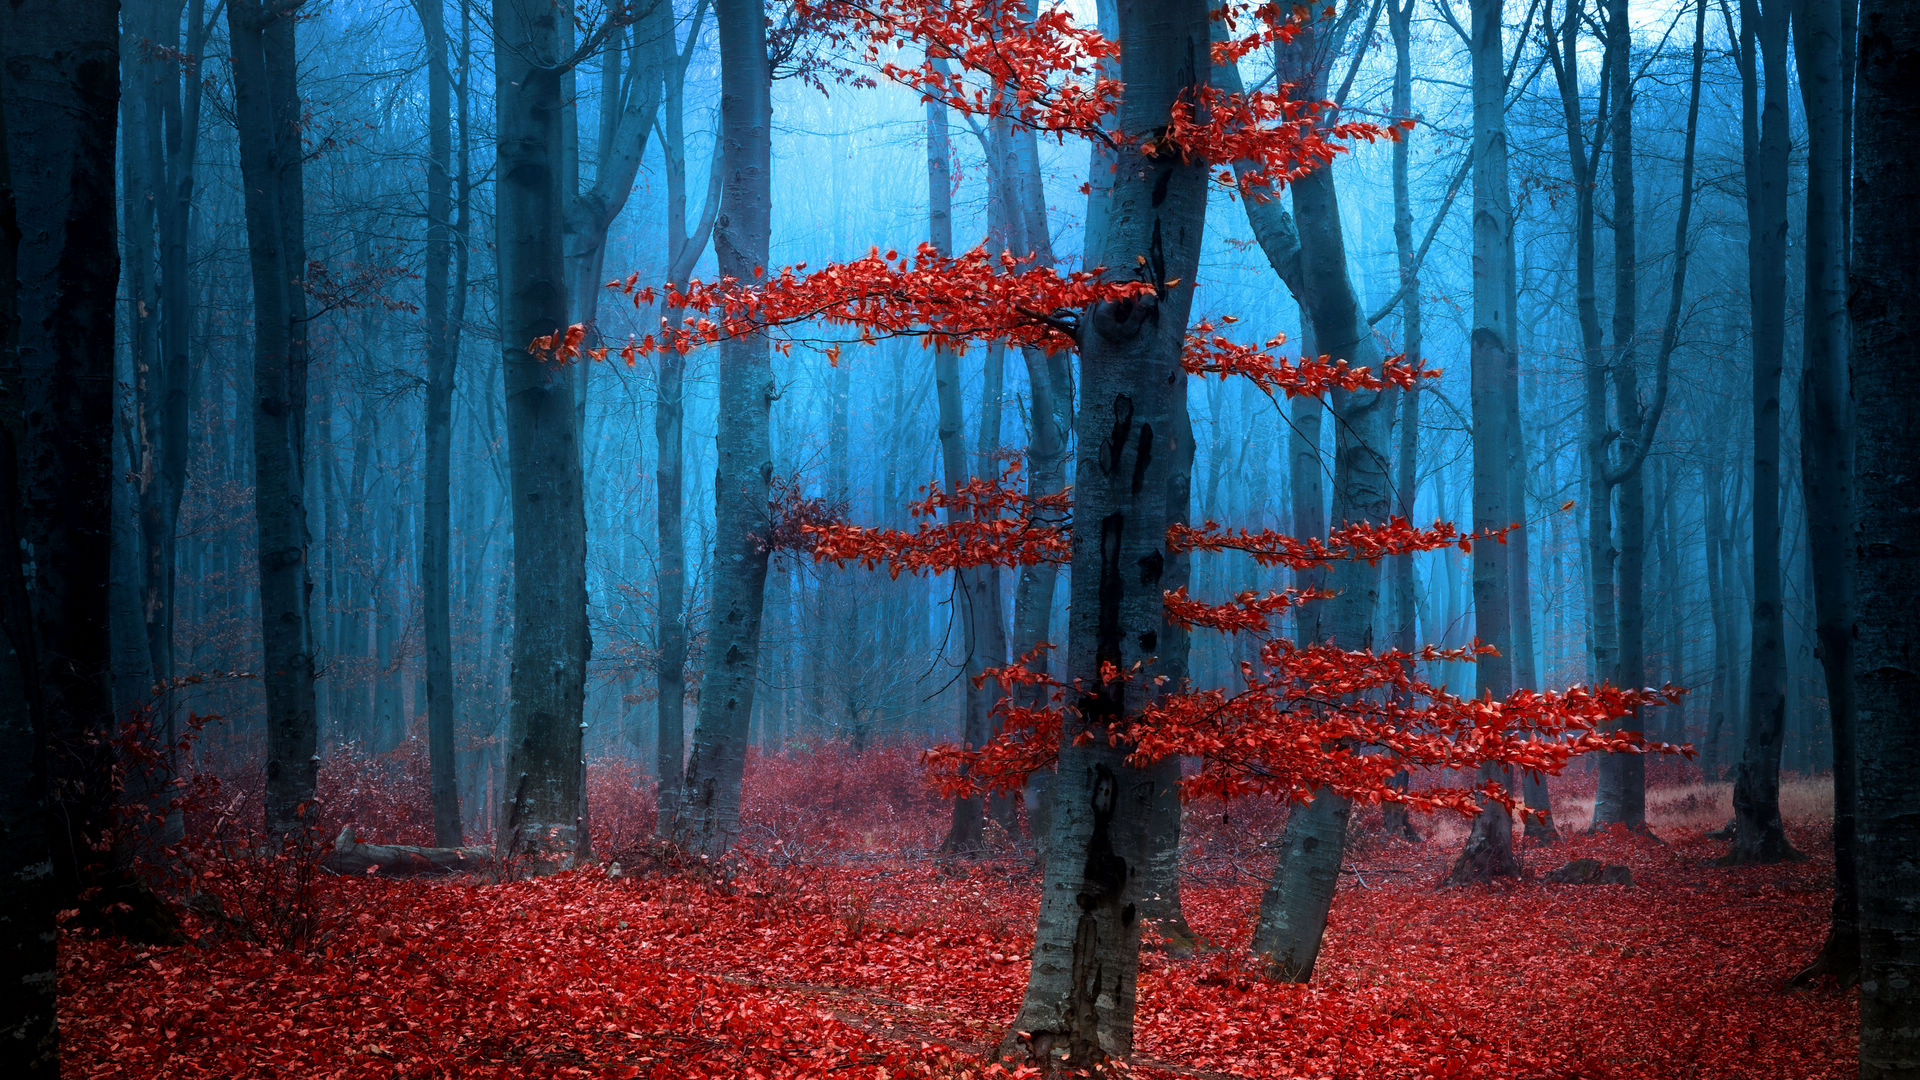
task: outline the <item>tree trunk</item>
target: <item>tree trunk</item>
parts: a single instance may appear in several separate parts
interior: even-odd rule
[[[561,158],[561,9],[496,0],[493,13],[496,46],[497,150],[497,236],[502,352],[514,553],[512,654],[507,762],[496,842],[504,858],[533,855],[537,866],[563,864],[586,851],[582,776],[584,682],[589,649],[585,579],[585,516],[578,424],[567,369],[530,349],[534,339],[562,333],[569,315],[563,260],[564,167]]]
[[[448,279],[453,246],[452,111],[448,43],[441,0],[415,0],[427,51],[429,152],[426,210],[427,244],[424,282],[428,369],[425,408],[425,460],[421,549],[421,568],[431,801],[436,845],[457,848],[463,840],[456,765],[454,686],[451,638],[450,556],[452,406],[460,328],[449,315],[455,283]],[[456,286],[464,291],[464,272]]]
[[[1086,1064],[1127,1057],[1132,1047],[1141,895],[1165,770],[1131,769],[1105,736],[1146,704],[1157,691],[1151,678],[1104,680],[1103,664],[1126,671],[1139,661],[1177,687],[1185,674],[1187,633],[1164,617],[1163,592],[1187,583],[1187,556],[1165,550],[1166,529],[1187,514],[1192,451],[1181,356],[1204,223],[1207,177],[1205,163],[1122,148],[1100,239],[1098,263],[1155,282],[1156,293],[1131,303],[1099,305],[1083,314],[1076,496],[1067,675],[1085,688],[1076,719],[1064,725],[1053,801],[1052,834],[1027,991],[1002,1052]],[[1164,124],[1177,95],[1208,82],[1209,30],[1205,3],[1121,0],[1118,20],[1125,94],[1118,119],[1122,131],[1150,131]]]
[[[757,536],[765,531],[772,469],[770,411],[774,390],[765,337],[754,334],[728,338],[720,343],[715,536],[712,598],[694,743],[678,813],[675,841],[693,851],[717,858],[731,847],[737,835],[740,792],[758,663],[768,555]],[[769,243],[771,88],[764,7],[746,0],[718,0],[715,6],[721,61],[722,195],[713,235],[720,274],[750,282],[766,263]]]
[[[1608,0],[1608,63],[1615,74],[1610,87],[1611,184],[1613,193],[1614,307],[1612,315],[1612,353],[1609,362],[1619,440],[1630,452],[1642,442],[1643,421],[1637,386],[1637,232],[1632,119],[1631,34],[1627,17],[1627,0]],[[1644,632],[1645,500],[1643,472],[1637,465],[1617,471],[1611,463],[1610,447],[1602,447],[1597,457],[1604,487],[1618,489],[1615,560],[1612,665],[1600,669],[1601,676],[1635,688],[1645,684]],[[1601,757],[1592,830],[1619,824],[1638,831],[1645,828],[1645,758],[1640,754],[1616,753]]]
[[[1912,808],[1920,777],[1920,726],[1913,721],[1913,703],[1920,694],[1920,649],[1911,605],[1920,585],[1920,446],[1913,429],[1912,402],[1920,398],[1920,377],[1911,360],[1920,350],[1920,293],[1914,271],[1920,264],[1920,231],[1907,185],[1920,167],[1911,131],[1920,118],[1911,77],[1920,61],[1920,7],[1883,0],[1866,0],[1860,10],[1849,304],[1851,384],[1863,391],[1854,399],[1854,519],[1850,578],[1855,602],[1853,615],[1857,769],[1856,848],[1861,963],[1860,1080],[1904,1080],[1920,1070],[1920,906],[1920,817]]]
[[[112,728],[107,567],[111,549],[114,305],[119,276],[114,197],[115,119],[120,77],[115,3],[60,4],[31,0],[0,9],[0,621],[6,645],[0,655],[0,765],[0,914],[10,925],[0,956],[0,1031],[22,1076],[53,1079],[59,1072],[55,1025],[55,911],[82,902],[91,910],[109,901],[82,897],[100,873],[81,856],[112,822],[114,788],[108,742]]]
[[[1509,504],[1512,482],[1509,385],[1517,398],[1517,355],[1513,347],[1512,277],[1514,273],[1511,199],[1508,182],[1501,0],[1474,0],[1470,7],[1474,134],[1473,309],[1470,356],[1473,469],[1473,524],[1476,531],[1506,528],[1515,522],[1516,509]],[[1475,664],[1478,697],[1501,699],[1512,689],[1511,578],[1508,544],[1482,541],[1471,547],[1475,637],[1497,651],[1479,657]],[[1467,842],[1448,875],[1447,884],[1461,884],[1520,874],[1513,850],[1511,811],[1503,804],[1486,802],[1474,819]],[[1483,764],[1479,778],[1512,787],[1509,768]]]
[[[687,632],[684,611],[686,560],[683,494],[685,357],[671,348],[659,354],[654,424],[659,456],[656,469],[657,595],[656,738],[656,833],[663,838],[671,838],[684,779]],[[718,147],[714,154],[715,169],[710,170],[701,221],[692,234],[688,232],[683,95],[687,65],[700,30],[700,19],[689,30],[689,46],[666,71],[662,110],[662,142],[666,159],[670,281],[680,285],[689,278],[712,230],[720,193]],[[674,318],[678,313],[663,306],[663,317]]]
[[[1786,711],[1786,659],[1781,556],[1780,433],[1781,387],[1785,334],[1788,133],[1787,0],[1743,0],[1740,58],[1744,99],[1750,303],[1753,328],[1753,598],[1748,720],[1734,786],[1735,836],[1728,860],[1735,863],[1773,862],[1798,857],[1785,836],[1779,805],[1779,777]],[[1756,67],[1764,70],[1765,106],[1756,109]]]
[[[1793,29],[1801,93],[1807,117],[1809,144],[1806,201],[1806,262],[1800,414],[1801,467],[1818,652],[1824,671],[1834,759],[1834,834],[1835,890],[1828,937],[1818,958],[1799,978],[1829,972],[1845,986],[1857,980],[1859,960],[1856,869],[1854,863],[1855,802],[1852,598],[1848,567],[1848,529],[1852,516],[1851,404],[1847,373],[1847,226],[1849,187],[1845,154],[1851,134],[1851,5],[1797,1]]]
[[[1399,273],[1402,351],[1416,361],[1423,355],[1423,312],[1419,271],[1414,245],[1410,183],[1411,131],[1393,143],[1391,169],[1394,209],[1393,227]],[[1420,396],[1417,386],[1401,393],[1398,419],[1394,515],[1412,522],[1417,505]],[[1418,628],[1412,555],[1390,557],[1387,567],[1391,647],[1410,653],[1417,647]],[[1396,118],[1412,116],[1411,28],[1414,0],[1388,0],[1387,9],[1389,32],[1395,44],[1395,67],[1391,111]],[[1384,832],[1391,837],[1419,840],[1404,804],[1390,802],[1383,807]],[[1404,772],[1396,776],[1396,784],[1404,789],[1408,779]]]
[[[308,363],[303,224],[301,109],[296,88],[295,11],[275,0],[232,0],[228,13],[254,306],[254,417],[255,507],[267,714],[266,823],[269,833],[282,834],[309,826],[318,765],[313,656],[309,616],[308,536],[304,500],[304,438]]]

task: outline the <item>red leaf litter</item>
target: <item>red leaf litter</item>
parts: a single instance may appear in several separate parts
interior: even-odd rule
[[[198,943],[161,949],[69,933],[60,960],[65,1074],[74,1078],[407,1077],[982,1077],[1011,1074],[985,1060],[1013,1016],[1025,984],[1038,885],[1025,853],[1004,841],[997,857],[953,866],[934,859],[945,807],[917,782],[913,750],[885,747],[859,757],[836,750],[759,760],[750,774],[743,861],[729,876],[658,865],[640,845],[651,807],[605,808],[632,832],[596,838],[627,863],[505,883],[322,878],[313,888],[319,929],[303,948],[262,945],[215,926],[204,899],[188,924]],[[1824,936],[1831,869],[1818,782],[1795,782],[1786,792],[1794,842],[1815,857],[1788,866],[1719,868],[1705,830],[1725,821],[1726,786],[1692,784],[1653,791],[1654,837],[1582,834],[1581,775],[1555,779],[1564,842],[1523,851],[1527,880],[1456,890],[1436,889],[1465,828],[1456,820],[1415,817],[1434,836],[1420,846],[1380,838],[1378,810],[1361,812],[1319,966],[1308,986],[1266,982],[1245,951],[1282,810],[1255,800],[1193,802],[1187,815],[1185,913],[1208,947],[1191,956],[1149,945],[1142,958],[1135,1075],[1293,1077],[1317,1080],[1596,1079],[1817,1080],[1853,1074],[1856,999],[1832,986],[1786,988]],[[1547,884],[1543,873],[1578,855],[1631,866],[1632,886]],[[238,866],[206,888],[266,888]],[[633,789],[631,771],[600,776],[594,793]]]

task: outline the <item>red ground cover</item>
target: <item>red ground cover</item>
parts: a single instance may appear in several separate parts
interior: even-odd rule
[[[862,787],[859,760],[835,751],[758,762],[748,801],[752,862],[733,878],[641,872],[632,852],[619,878],[602,868],[507,884],[324,879],[315,886],[321,931],[306,950],[267,949],[229,933],[173,949],[69,936],[61,960],[67,1074],[76,1077],[960,1077],[985,1075],[978,1055],[997,1041],[1023,990],[1037,885],[1018,854],[954,870],[916,855],[937,840],[943,809],[915,786],[905,752],[879,754],[882,785]],[[1631,865],[1632,887],[1555,885],[1538,879],[1458,891],[1435,890],[1455,844],[1382,842],[1361,828],[1314,982],[1302,987],[1265,983],[1243,956],[1276,812],[1252,805],[1192,807],[1185,907],[1195,929],[1221,949],[1185,959],[1152,950],[1144,957],[1136,1070],[1140,1075],[1266,1077],[1815,1080],[1852,1074],[1855,1007],[1851,993],[1782,985],[1819,945],[1829,896],[1818,826],[1795,827],[1794,841],[1817,858],[1784,867],[1725,869],[1709,865],[1721,848],[1700,835],[1725,804],[1724,786],[1661,791],[1652,802],[1659,839],[1584,836],[1524,855],[1536,875],[1577,854]],[[1819,805],[1817,788],[1790,794],[1787,807]],[[1568,793],[1563,818],[1579,819],[1578,796]],[[602,817],[631,827],[632,807]]]

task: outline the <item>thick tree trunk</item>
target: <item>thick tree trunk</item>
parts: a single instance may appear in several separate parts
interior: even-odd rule
[[[1797,0],[1793,27],[1800,87],[1807,118],[1809,144],[1806,201],[1806,263],[1800,415],[1801,472],[1815,614],[1817,649],[1825,675],[1834,764],[1834,834],[1835,890],[1828,938],[1818,959],[1800,977],[1830,972],[1845,986],[1858,976],[1857,884],[1854,857],[1855,802],[1852,595],[1848,567],[1848,529],[1852,516],[1851,404],[1847,374],[1847,146],[1851,136],[1851,6]]]
[[[266,822],[269,833],[286,834],[309,825],[318,764],[313,655],[309,611],[308,540],[303,480],[308,357],[303,226],[301,111],[295,84],[294,10],[274,0],[236,0],[228,4],[228,15],[254,305],[254,416],[255,506],[267,713]]]
[[[1741,62],[1744,97],[1750,302],[1753,330],[1753,599],[1748,721],[1734,785],[1735,837],[1728,860],[1737,863],[1773,862],[1798,857],[1785,836],[1779,805],[1779,778],[1786,712],[1786,658],[1781,555],[1780,440],[1781,385],[1785,337],[1788,132],[1787,0],[1743,0]],[[1756,67],[1764,74],[1764,104],[1756,108]]]
[[[1474,0],[1470,7],[1474,134],[1473,311],[1470,356],[1473,469],[1473,525],[1476,530],[1502,529],[1514,523],[1518,509],[1509,505],[1512,483],[1510,418],[1507,396],[1510,383],[1517,397],[1517,355],[1514,348],[1511,278],[1514,272],[1511,199],[1508,180],[1501,0]],[[1503,698],[1512,688],[1511,579],[1508,544],[1481,541],[1472,547],[1472,586],[1476,638],[1498,651],[1477,658],[1477,697]],[[1520,874],[1513,851],[1511,811],[1503,804],[1487,803],[1474,818],[1467,842],[1447,877],[1451,885]],[[1511,787],[1510,769],[1483,764],[1479,778]]]
[[[1126,671],[1139,661],[1177,686],[1185,674],[1187,633],[1166,620],[1162,594],[1187,582],[1187,556],[1165,550],[1165,530],[1187,514],[1192,454],[1181,354],[1204,224],[1207,172],[1204,163],[1122,149],[1101,236],[1099,264],[1155,282],[1156,292],[1136,302],[1100,305],[1084,313],[1069,633],[1067,675],[1088,689],[1063,732],[1053,806],[1053,856],[1047,860],[1029,984],[1003,1052],[1086,1064],[1131,1054],[1142,893],[1165,770],[1130,769],[1104,736],[1149,702],[1157,690],[1151,677],[1104,681],[1103,664]],[[1118,22],[1126,93],[1118,121],[1123,130],[1145,132],[1163,126],[1176,96],[1208,81],[1209,27],[1205,3],[1122,0]]]
[[[114,191],[115,121],[119,84],[117,4],[58,4],[39,0],[0,8],[0,630],[0,849],[0,915],[10,927],[0,951],[0,1030],[20,1075],[51,1080],[59,1074],[55,1026],[55,911],[79,903],[91,909],[109,901],[82,895],[102,869],[84,860],[93,840],[113,823],[113,762],[106,748],[112,727],[107,567],[111,548],[114,306],[119,274]]]
[[[1920,397],[1920,376],[1911,360],[1920,350],[1920,227],[1908,186],[1920,167],[1913,131],[1920,118],[1911,76],[1920,64],[1920,7],[1886,0],[1865,0],[1860,11],[1849,304],[1851,385],[1858,388],[1853,438],[1854,524],[1851,553],[1857,758],[1856,854],[1861,958],[1860,1080],[1900,1080],[1920,1074],[1920,813],[1914,811],[1915,790],[1920,787],[1920,725],[1913,721],[1913,703],[1920,694],[1920,647],[1911,605],[1920,585],[1920,445],[1913,428],[1912,403]]]
[[[561,159],[561,9],[496,0],[493,13],[496,46],[497,152],[497,239],[500,285],[500,316],[514,555],[512,656],[507,760],[496,840],[503,858],[533,855],[536,867],[565,862],[586,851],[582,766],[584,681],[589,649],[585,579],[585,515],[578,425],[571,389],[572,376],[551,358],[531,351],[534,339],[563,332],[569,313],[562,252],[565,171]]]
[[[765,531],[772,469],[770,407],[774,392],[766,341],[758,334],[725,339],[720,346],[713,590],[693,750],[687,767],[674,838],[685,848],[716,858],[728,851],[737,836],[740,792],[758,663],[768,555],[757,537]],[[721,61],[722,195],[713,235],[720,273],[747,281],[766,264],[769,243],[771,88],[764,7],[748,0],[720,0],[715,6]]]

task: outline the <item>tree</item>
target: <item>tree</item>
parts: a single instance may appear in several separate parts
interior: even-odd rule
[[[1920,893],[1920,818],[1911,807],[1920,774],[1920,726],[1912,723],[1917,645],[1910,604],[1920,584],[1920,446],[1913,434],[1910,404],[1920,393],[1920,380],[1911,361],[1920,343],[1915,267],[1920,265],[1920,225],[1901,185],[1920,168],[1920,156],[1908,135],[1917,110],[1911,73],[1920,62],[1920,11],[1910,5],[1869,0],[1860,7],[1848,317],[1850,324],[1849,373],[1856,392],[1852,443],[1854,496],[1850,578],[1855,604],[1853,615],[1857,782],[1856,837],[1861,972],[1860,1069],[1861,1080],[1895,1080],[1920,1070],[1920,1030],[1912,1021],[1920,1007],[1920,918],[1913,901]]]
[[[1507,395],[1509,381],[1517,388],[1518,356],[1514,345],[1512,208],[1508,180],[1501,0],[1475,0],[1470,9],[1474,132],[1473,317],[1470,347],[1473,463],[1473,520],[1477,530],[1505,529],[1525,508],[1510,506],[1511,472],[1508,454],[1519,433],[1511,429]],[[1475,636],[1492,650],[1476,662],[1477,690],[1482,697],[1503,697],[1512,687],[1511,577],[1507,543],[1477,545],[1472,553]],[[1513,853],[1511,816],[1507,806],[1494,802],[1477,815],[1465,847],[1447,878],[1455,884],[1520,873]],[[1507,786],[1512,778],[1494,771],[1483,771],[1481,779]]]
[[[927,243],[909,260],[889,251],[804,274],[796,270],[667,288],[668,303],[689,316],[621,349],[624,357],[755,339],[794,324],[839,326],[863,339],[912,332],[936,348],[983,340],[1080,354],[1083,391],[1071,528],[1060,522],[1067,495],[1029,496],[989,477],[933,491],[912,512],[947,522],[890,530],[785,516],[767,527],[766,545],[809,548],[816,559],[918,573],[1068,560],[1073,572],[1065,677],[1040,676],[1022,662],[988,673],[1002,685],[1045,685],[1045,707],[1001,703],[1003,731],[983,747],[944,747],[928,759],[951,793],[1015,788],[1037,769],[1055,767],[1051,840],[1028,989],[1005,1054],[1086,1064],[1124,1056],[1131,1050],[1135,967],[1164,793],[1179,781],[1163,764],[1188,754],[1204,760],[1188,794],[1273,794],[1304,801],[1393,800],[1469,813],[1481,798],[1513,803],[1497,785],[1404,792],[1392,779],[1407,764],[1455,767],[1493,762],[1556,771],[1572,754],[1640,745],[1638,737],[1595,729],[1658,695],[1602,687],[1549,695],[1518,689],[1497,700],[1461,702],[1413,675],[1415,661],[1469,660],[1476,650],[1373,653],[1366,638],[1383,557],[1498,541],[1502,533],[1462,534],[1444,522],[1420,531],[1389,517],[1384,448],[1391,388],[1406,389],[1421,373],[1398,359],[1360,368],[1349,360],[1375,347],[1345,274],[1336,203],[1322,166],[1341,139],[1388,137],[1374,125],[1275,122],[1324,107],[1294,105],[1284,91],[1223,93],[1210,87],[1205,7],[1140,4],[1119,8],[1125,94],[1111,136],[1118,165],[1102,219],[1101,269],[1070,274],[980,249],[950,257]],[[1332,396],[1349,430],[1338,443],[1336,526],[1323,540],[1186,523],[1191,452],[1183,374],[1247,377],[1269,395]],[[1231,340],[1209,321],[1186,327],[1210,162],[1244,161],[1242,190],[1289,180],[1309,234],[1300,238],[1301,278],[1335,282],[1311,295],[1310,319],[1332,354],[1296,362]],[[1046,81],[1112,46],[1057,19],[969,54],[994,78],[1010,67],[1032,81],[1010,104],[981,105],[931,60],[921,69],[888,71],[956,108],[1012,109],[1025,123],[1092,132],[1099,112]],[[1327,593],[1299,588],[1210,605],[1186,595],[1190,554],[1228,550],[1297,571],[1334,571],[1333,640],[1299,644],[1271,633],[1275,616]],[[1185,638],[1193,626],[1258,635],[1265,640],[1240,692],[1185,687]],[[995,17],[970,8],[919,16],[913,31],[942,50]],[[890,40],[917,12],[907,5],[850,8],[859,32]],[[1230,57],[1301,32],[1277,19],[1219,50]],[[658,295],[635,278],[616,284],[644,304]],[[562,344],[562,356],[610,352]]]
[[[692,851],[718,857],[731,847],[737,832],[740,792],[757,670],[768,556],[764,543],[772,468],[769,420],[773,388],[766,341],[754,334],[727,337],[720,345],[715,526],[714,580],[694,743],[677,812],[675,841]],[[767,49],[767,19],[762,5],[745,0],[717,0],[714,7],[721,57],[721,199],[712,237],[720,274],[749,282],[763,276],[769,242],[771,187],[771,69]]]
[[[114,189],[115,115],[120,89],[116,4],[30,2],[0,10],[0,630],[5,634],[0,659],[0,871],[0,914],[10,927],[0,960],[0,1029],[21,1076],[52,1079],[60,1074],[55,1015],[56,911],[82,905],[94,922],[119,896],[88,895],[108,881],[96,849],[111,827],[116,794],[109,741],[114,727],[109,675],[109,597],[104,568],[110,558],[114,305],[119,276]]]
[[[1786,715],[1786,657],[1780,545],[1780,403],[1785,333],[1788,123],[1787,119],[1787,0],[1742,0],[1738,59],[1742,82],[1743,149],[1748,225],[1749,298],[1753,324],[1753,601],[1748,720],[1734,784],[1734,838],[1728,860],[1736,863],[1773,862],[1798,857],[1785,835],[1779,808],[1779,774]],[[1760,77],[1764,76],[1764,104],[1758,98]]]
[[[123,19],[123,35],[138,43],[121,58],[131,76],[123,107],[122,200],[127,222],[123,244],[128,253],[129,341],[139,419],[135,466],[141,557],[141,609],[151,682],[160,686],[155,729],[163,746],[176,741],[175,710],[167,688],[174,675],[173,641],[176,582],[177,525],[188,465],[190,378],[189,334],[194,314],[190,285],[189,228],[194,200],[203,84],[192,67],[204,53],[209,26],[202,0],[189,0],[185,6],[186,38],[180,41],[182,4],[172,0],[140,4]]]
[[[684,782],[686,627],[684,608],[686,558],[682,501],[684,454],[684,356],[675,349],[659,354],[654,428],[658,445],[656,522],[659,550],[656,578],[658,654],[656,676],[657,833],[663,838],[672,837],[678,800]],[[715,148],[700,218],[690,231],[687,221],[687,177],[683,101],[687,70],[704,24],[704,4],[689,27],[685,48],[679,49],[663,73],[662,140],[666,160],[669,282],[684,286],[707,244],[719,206],[721,151]]]
[[[575,851],[585,853],[582,729],[588,638],[585,578],[585,516],[578,420],[568,373],[529,345],[539,339],[552,340],[570,324],[563,255],[564,164],[561,160],[562,76],[578,59],[561,53],[563,10],[525,0],[494,0],[498,164],[496,224],[514,555],[512,656],[507,767],[496,839],[504,856],[530,853],[563,861]],[[572,338],[585,333],[580,328],[564,330]]]
[[[239,137],[254,310],[254,498],[259,564],[264,683],[267,697],[266,825],[270,834],[288,834],[305,827],[315,792],[318,763],[317,733],[304,473],[308,362],[304,192],[302,177],[301,109],[296,86],[295,3],[278,0],[236,0],[227,6],[234,75],[234,114]]]
[[[1806,259],[1802,373],[1800,389],[1801,467],[1819,655],[1825,675],[1834,760],[1834,849],[1835,891],[1828,938],[1818,959],[1796,979],[1830,971],[1845,986],[1858,978],[1857,904],[1853,846],[1855,800],[1852,649],[1852,598],[1847,566],[1847,528],[1852,516],[1851,406],[1847,377],[1847,234],[1853,28],[1852,5],[1802,2],[1793,11],[1793,33],[1801,94],[1807,118],[1809,142],[1806,205]]]
[[[439,847],[458,847],[462,841],[461,815],[455,760],[455,711],[452,655],[450,571],[452,408],[456,365],[467,287],[468,188],[463,161],[459,220],[454,222],[452,112],[450,58],[442,0],[415,0],[427,49],[429,150],[426,219],[427,248],[424,275],[427,367],[425,417],[425,486],[420,549],[424,620],[429,749],[435,842]],[[450,280],[450,259],[457,267]],[[456,228],[462,242],[455,246]]]

